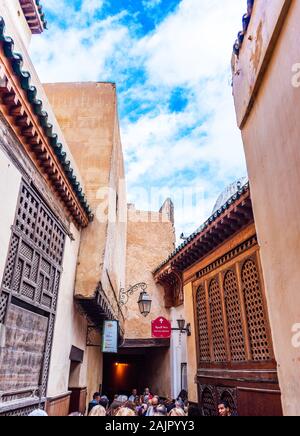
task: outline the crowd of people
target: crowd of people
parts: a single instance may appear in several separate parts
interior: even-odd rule
[[[87,416],[99,416],[103,417],[107,416],[126,417],[138,416],[143,417],[186,417],[195,418],[202,415],[202,411],[196,406],[189,403],[187,391],[182,390],[176,399],[166,399],[152,394],[149,388],[145,388],[143,395],[139,395],[137,389],[133,389],[130,396],[120,395],[115,395],[113,401],[109,401],[108,397],[97,392],[93,395],[93,399],[89,403],[87,412]],[[228,416],[237,416],[236,412],[232,411],[229,405],[225,400],[218,405],[218,415],[223,417]],[[44,410],[37,409],[28,416],[48,416]],[[68,416],[84,416],[81,412],[74,412]]]
[[[188,395],[185,390],[181,391],[177,399],[165,399],[151,393],[149,388],[146,388],[143,394],[139,396],[137,389],[134,389],[129,397],[122,395],[115,395],[114,400],[110,403],[107,396],[101,396],[100,393],[95,393],[93,399],[89,404],[88,411],[88,416],[134,416],[157,417],[195,417],[202,416],[202,411],[196,406],[189,403],[188,399]],[[228,403],[225,401],[218,405],[218,415],[223,417],[228,416],[237,416],[231,409]]]
[[[145,388],[143,395],[139,395],[137,389],[133,389],[131,394],[129,397],[124,395],[116,395],[110,404],[109,400],[107,396],[101,396],[100,393],[95,393],[93,399],[89,404],[88,411],[88,416],[147,416],[151,417],[156,416],[200,416],[201,414],[199,409],[194,406],[188,404],[187,391],[182,391],[176,400],[164,399],[152,394],[149,388]]]

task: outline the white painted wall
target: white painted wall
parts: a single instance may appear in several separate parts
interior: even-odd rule
[[[84,361],[80,368],[79,383],[81,388],[87,386],[87,365],[86,338],[87,322],[85,318],[80,315],[74,305],[74,285],[77,262],[77,258],[80,240],[80,234],[72,224],[71,231],[75,239],[73,242],[68,236],[66,241],[62,275],[59,292],[56,319],[50,365],[49,378],[47,396],[51,397],[64,394],[68,391],[69,376],[70,368],[70,360],[69,358],[72,345],[85,351]]]
[[[0,5],[0,13],[3,17],[3,15],[9,14],[12,21],[17,31],[25,46],[28,48],[31,40],[32,34],[19,2],[19,0],[1,0]]]
[[[21,175],[1,149],[0,150],[0,199],[1,197],[0,206],[0,280],[2,281],[9,245],[11,234],[11,226],[13,225],[16,209],[20,186],[21,180]]]
[[[177,398],[177,397],[181,390],[181,363],[187,363],[187,347],[186,334],[178,331],[172,331],[171,344],[170,352],[171,364],[171,393],[173,398]],[[171,308],[170,312],[170,316],[172,328],[178,328],[177,320],[181,318],[181,315],[184,319],[184,308],[185,307],[181,306],[177,308]]]

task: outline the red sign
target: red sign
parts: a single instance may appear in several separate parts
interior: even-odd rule
[[[163,317],[160,317],[153,321],[152,322],[152,337],[157,338],[170,338],[172,333],[171,324],[168,320]]]

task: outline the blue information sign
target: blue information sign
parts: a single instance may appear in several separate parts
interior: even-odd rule
[[[104,321],[103,335],[102,346],[102,352],[105,353],[117,353],[118,351],[118,321]]]

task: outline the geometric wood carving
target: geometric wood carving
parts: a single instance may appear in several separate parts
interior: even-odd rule
[[[14,337],[13,332],[19,328],[21,328],[16,337],[25,337],[23,342],[27,344],[23,354],[21,353],[18,361],[26,366],[28,359],[39,359],[39,374],[32,373],[34,389],[39,390],[42,396],[46,395],[57,301],[62,269],[65,241],[66,236],[62,227],[37,192],[30,187],[22,181],[17,207],[15,221],[13,225],[9,251],[4,272],[0,297],[0,321],[6,324],[6,342],[0,353],[2,361],[8,363],[7,351],[12,350],[11,359],[13,354],[21,352],[24,344],[20,341],[16,343],[12,342]],[[5,369],[6,388],[13,380],[18,381],[17,389],[28,388],[29,376],[22,381],[18,374],[15,378],[13,372],[17,366],[12,364]],[[35,335],[39,335],[32,342],[30,338]]]

